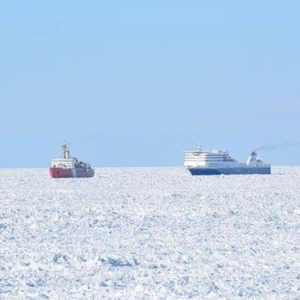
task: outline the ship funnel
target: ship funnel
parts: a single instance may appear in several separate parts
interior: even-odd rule
[[[257,164],[257,153],[254,151],[252,151],[252,152],[248,158],[246,162],[247,165],[250,166],[256,166]]]

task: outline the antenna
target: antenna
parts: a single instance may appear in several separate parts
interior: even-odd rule
[[[202,141],[199,140],[198,143],[197,147],[197,151],[201,151],[202,145]]]
[[[62,145],[63,153],[63,158],[65,159],[69,159],[70,155],[70,153],[67,146],[67,142],[65,140]]]

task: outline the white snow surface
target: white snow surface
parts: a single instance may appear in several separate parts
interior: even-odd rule
[[[180,167],[176,168],[97,168],[95,177],[88,179],[50,179],[47,169],[0,169],[0,299],[231,299],[300,299],[300,167],[273,167],[271,175],[193,176],[187,171]]]

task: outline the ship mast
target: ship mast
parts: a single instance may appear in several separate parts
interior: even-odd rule
[[[197,150],[195,150],[201,152],[202,146],[202,142],[200,141],[198,141]]]
[[[69,159],[70,157],[70,151],[68,149],[66,141],[64,141],[62,145],[63,154],[63,158],[65,159]]]

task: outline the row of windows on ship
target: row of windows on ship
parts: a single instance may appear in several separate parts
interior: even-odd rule
[[[204,161],[204,162],[209,161],[235,161],[229,156],[223,156],[215,157],[217,156],[211,157],[204,157],[190,156],[186,155],[185,159],[187,160]]]

